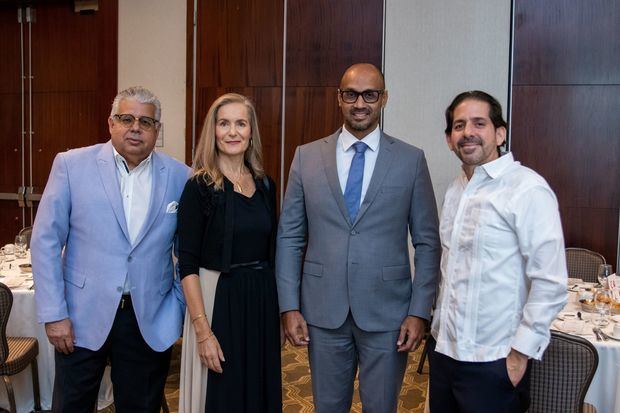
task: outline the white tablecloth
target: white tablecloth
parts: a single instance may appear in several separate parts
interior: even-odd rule
[[[39,344],[39,354],[37,358],[42,409],[50,409],[51,405],[54,379],[54,349],[49,342],[46,335],[44,326],[37,323],[34,296],[34,291],[30,289],[32,285],[31,274],[21,274],[18,265],[22,263],[28,262],[28,258],[4,263],[0,269],[0,281],[10,286],[21,282],[20,286],[11,289],[13,293],[13,305],[7,327],[7,336],[20,336],[37,337]],[[20,373],[11,377],[15,396],[18,413],[26,413],[31,411],[34,407],[32,384],[31,368],[29,367]],[[109,405],[113,402],[111,381],[108,367],[101,384],[98,403],[100,409]],[[0,407],[9,408],[8,398],[4,385],[0,385]]]
[[[609,340],[607,341],[597,341],[595,336],[583,336],[593,343],[598,353],[599,357],[599,364],[596,372],[585,398],[585,402],[592,404],[597,410],[598,413],[620,413],[620,341]],[[564,310],[567,311],[581,311],[584,317],[588,319],[590,314],[583,312],[577,298],[577,292],[569,292],[569,301]],[[609,334],[613,327],[613,321],[611,324],[602,330]],[[588,321],[584,331],[592,329],[592,324]]]

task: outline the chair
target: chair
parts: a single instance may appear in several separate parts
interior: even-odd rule
[[[33,226],[29,226],[23,228],[19,231],[18,235],[25,235],[27,239],[27,248],[30,248],[30,244],[32,233]]]
[[[588,404],[584,404],[584,399],[598,365],[598,354],[594,346],[584,338],[555,331],[552,331],[550,343],[543,356],[541,361],[533,360],[531,374],[531,403],[528,413],[539,413],[560,412],[569,413],[596,412],[595,408]]]
[[[584,281],[598,283],[597,273],[600,264],[605,264],[606,262],[605,258],[599,253],[582,248],[565,248],[567,263],[568,277],[573,278],[578,278]]]
[[[36,358],[38,354],[38,342],[36,338],[28,337],[6,337],[6,329],[13,301],[12,291],[5,285],[0,282],[0,373],[4,382],[9,400],[11,413],[17,413],[14,393],[10,377],[22,371],[30,365],[32,369],[32,379],[34,398],[34,411],[41,411],[37,361]]]

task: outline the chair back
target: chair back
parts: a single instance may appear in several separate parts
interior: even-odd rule
[[[582,413],[584,399],[598,365],[598,354],[595,347],[587,340],[581,337],[570,335],[552,330],[550,343],[543,356],[541,361],[533,360],[531,374],[531,402],[528,413],[537,413],[562,412],[569,413]]]
[[[30,248],[30,244],[32,233],[33,227],[31,226],[30,226],[22,228],[19,232],[18,235],[25,235],[27,240],[27,248]]]
[[[599,253],[583,248],[566,248],[565,253],[566,253],[568,277],[581,279],[587,282],[598,282],[597,274],[599,265],[607,263],[606,262],[605,258]]]
[[[13,296],[11,290],[4,284],[0,282],[0,365],[5,363],[8,357],[9,353],[8,343],[6,334],[6,330],[9,317],[13,302]]]

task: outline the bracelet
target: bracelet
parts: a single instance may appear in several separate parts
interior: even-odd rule
[[[193,323],[197,320],[201,318],[203,318],[207,316],[203,313],[201,314],[200,314],[192,318],[191,321]]]
[[[211,333],[205,338],[201,340],[197,340],[197,343],[202,343],[208,340],[212,337],[214,337],[214,333],[212,330]]]

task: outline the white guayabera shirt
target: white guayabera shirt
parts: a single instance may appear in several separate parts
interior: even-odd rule
[[[512,154],[508,153],[498,159],[476,168],[469,183],[465,174],[461,173],[447,190],[441,215],[440,232],[442,246],[440,290],[431,330],[437,342],[436,351],[457,360],[476,362],[492,361],[506,357],[512,348],[532,358],[540,359],[550,339],[549,326],[566,302],[567,275],[563,235],[556,197],[544,179],[536,173],[514,161]]]

